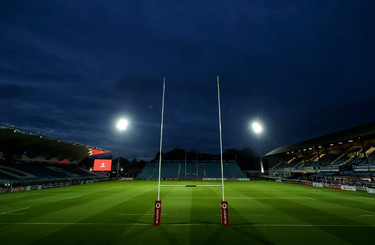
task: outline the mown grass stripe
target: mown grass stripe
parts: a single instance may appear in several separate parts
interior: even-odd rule
[[[16,223],[0,223],[0,225],[67,225],[88,226],[153,226],[153,224],[143,223],[87,223],[57,222],[20,222]],[[237,226],[260,227],[375,227],[375,225],[368,225],[362,224],[364,225],[342,224],[231,224],[231,226]],[[222,226],[219,224],[214,224],[184,223],[166,223],[161,226]]]

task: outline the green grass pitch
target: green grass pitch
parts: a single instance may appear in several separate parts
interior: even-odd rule
[[[14,193],[0,195],[0,244],[82,244],[242,244],[373,244],[375,240],[375,195],[362,192],[354,192],[280,183],[260,181],[242,182],[225,182],[225,193],[229,206],[229,227],[220,226],[220,212],[221,188],[209,187],[204,188],[194,187],[161,187],[162,213],[161,227],[153,226],[154,202],[157,198],[157,181],[115,181],[108,182],[35,191]],[[220,184],[220,182],[176,182],[168,181],[161,184]]]

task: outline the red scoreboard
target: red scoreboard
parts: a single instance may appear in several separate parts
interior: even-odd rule
[[[95,158],[94,163],[93,171],[111,171],[112,161],[112,159],[96,159]]]

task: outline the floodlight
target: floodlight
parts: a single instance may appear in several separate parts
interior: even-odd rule
[[[124,119],[120,119],[117,124],[117,128],[121,131],[126,130],[126,129],[128,125],[128,120]]]
[[[260,134],[263,130],[263,128],[261,124],[257,122],[253,122],[252,125],[253,130],[256,134]]]

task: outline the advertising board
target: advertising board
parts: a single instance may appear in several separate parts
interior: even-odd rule
[[[93,171],[111,171],[112,163],[112,159],[96,159],[95,158],[94,163]]]
[[[341,185],[330,184],[329,187],[330,188],[337,189],[341,189]]]
[[[26,186],[22,186],[20,187],[14,187],[10,188],[9,192],[15,192],[26,191]]]
[[[313,182],[313,186],[316,187],[323,187],[323,183]]]
[[[341,188],[343,190],[356,191],[356,187],[354,186],[350,186],[342,185]]]

